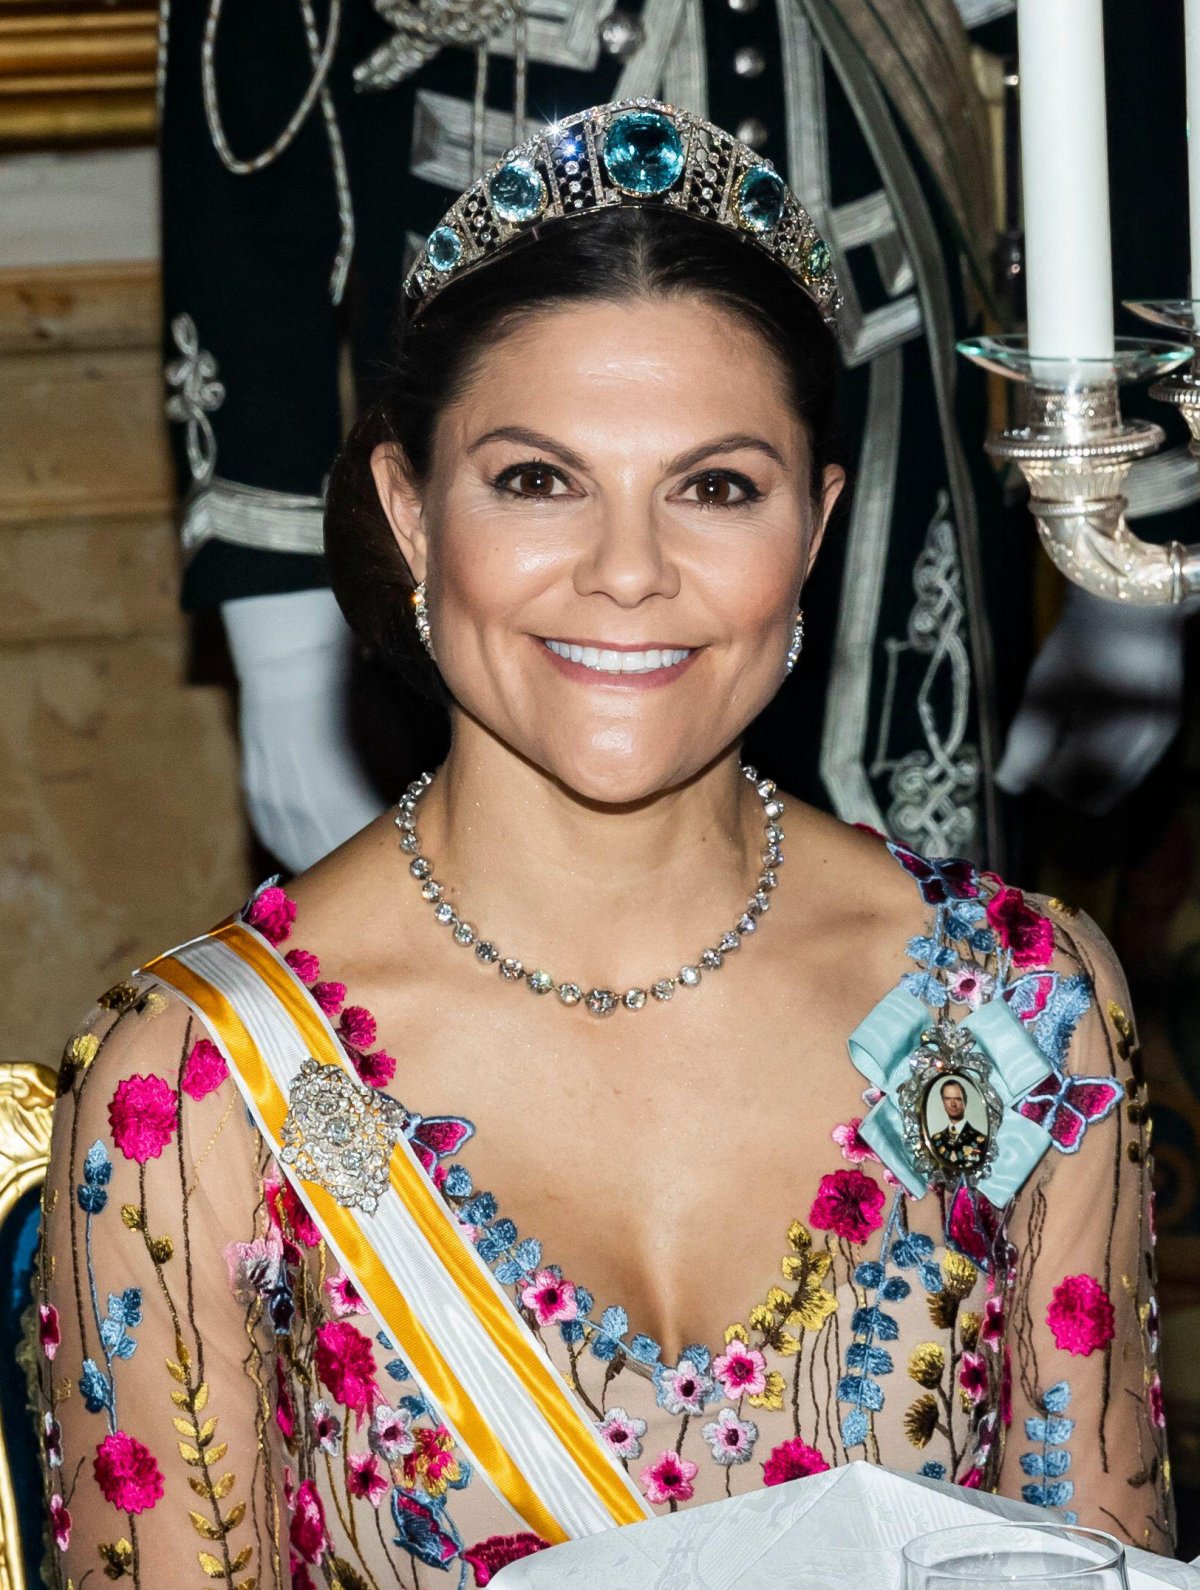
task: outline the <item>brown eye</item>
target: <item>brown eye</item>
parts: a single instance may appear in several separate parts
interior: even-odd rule
[[[709,473],[698,477],[695,482],[697,498],[701,503],[714,506],[725,506],[733,500],[734,484],[728,476],[714,473]]]
[[[522,468],[508,479],[509,486],[520,495],[538,497],[548,497],[554,494],[557,476],[550,470],[542,466],[530,465]]]

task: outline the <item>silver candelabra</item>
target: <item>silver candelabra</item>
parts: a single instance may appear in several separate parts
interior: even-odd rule
[[[1197,336],[1200,302],[1129,305],[1143,317],[1188,333],[1189,344],[1120,337],[1110,358],[1073,360],[1033,356],[1022,337],[983,337],[959,343],[959,351],[978,364],[1019,383],[1018,422],[988,439],[987,448],[992,457],[1017,462],[1030,488],[1030,506],[1043,546],[1060,572],[1095,595],[1139,606],[1176,603],[1200,590],[1200,545],[1155,545],[1138,539],[1126,522],[1124,484],[1133,462],[1158,450],[1165,433],[1151,422],[1123,422],[1118,393],[1121,383],[1157,377],[1151,394],[1178,407],[1191,429],[1193,454],[1200,458],[1200,380],[1178,371],[1200,348]]]

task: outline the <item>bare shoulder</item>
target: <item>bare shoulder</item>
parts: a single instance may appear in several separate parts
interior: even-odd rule
[[[412,891],[403,887],[399,870],[395,831],[390,812],[385,813],[286,885],[286,893],[296,906],[296,944],[328,950],[346,969],[372,962],[382,949],[402,960],[407,936],[400,927],[412,904]]]

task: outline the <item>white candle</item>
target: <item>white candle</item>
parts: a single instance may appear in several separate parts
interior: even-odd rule
[[[1186,0],[1185,13],[1190,223],[1191,292],[1193,297],[1200,296],[1200,0]]]
[[[1102,0],[1017,0],[1027,301],[1030,352],[1047,357],[1104,359],[1113,353],[1113,310],[1106,132]],[[1199,13],[1200,0],[1190,0]]]

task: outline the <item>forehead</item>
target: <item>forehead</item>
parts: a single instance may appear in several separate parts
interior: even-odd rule
[[[737,314],[697,295],[656,295],[615,301],[587,300],[536,310],[516,323],[494,344],[476,358],[464,390],[443,418],[449,426],[474,428],[522,421],[557,437],[575,425],[594,426],[603,418],[617,422],[621,443],[636,442],[640,429],[652,420],[656,440],[675,429],[686,444],[699,432],[770,430],[775,443],[803,449],[805,433],[790,400],[786,370],[761,334]]]

